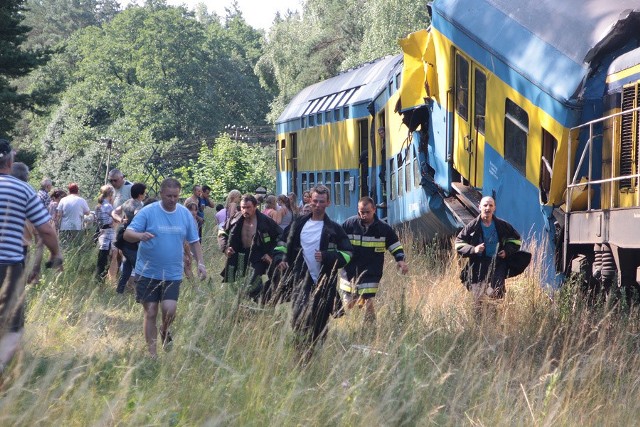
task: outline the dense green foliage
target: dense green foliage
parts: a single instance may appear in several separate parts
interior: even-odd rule
[[[3,0],[0,4],[0,135],[5,137],[13,129],[21,111],[27,109],[30,104],[29,96],[23,93],[19,93],[16,85],[12,80],[27,74],[38,65],[42,64],[46,59],[45,55],[41,52],[23,49],[23,45],[26,40],[29,27],[23,24],[24,8],[22,0]]]
[[[342,70],[385,55],[399,53],[396,39],[427,25],[426,9],[420,0],[306,0],[301,4],[302,12],[278,16],[267,33],[249,26],[234,3],[225,17],[209,14],[202,5],[193,13],[182,7],[167,6],[164,0],[147,0],[143,6],[131,6],[121,11],[116,0],[11,0],[12,20],[7,21],[19,29],[15,43],[2,46],[32,60],[20,73],[0,69],[0,84],[13,84],[9,91],[14,101],[0,104],[11,110],[2,115],[22,156],[34,170],[34,180],[47,175],[59,186],[75,180],[85,192],[94,192],[104,176],[107,161],[125,171],[131,180],[147,180],[148,170],[143,167],[156,152],[151,167],[165,174],[179,173],[187,179],[213,180],[221,192],[246,185],[248,191],[256,182],[271,188],[273,167],[260,172],[271,179],[265,183],[264,177],[249,178],[245,170],[223,169],[228,178],[216,178],[213,170],[204,172],[204,165],[211,164],[200,147],[212,147],[227,125],[258,127],[274,121],[291,98],[304,87],[334,75]],[[48,48],[52,54],[49,62],[22,78],[37,62],[18,48],[20,42],[28,48]],[[274,159],[271,150],[258,150],[262,156],[254,165],[272,164]],[[106,150],[105,140],[114,141],[111,153]],[[16,120],[21,107],[21,121]]]
[[[232,140],[229,135],[224,134],[217,138],[211,149],[206,145],[202,146],[198,154],[197,161],[184,171],[189,174],[192,182],[201,183],[207,183],[212,189],[211,193],[214,199],[222,201],[231,189],[237,189],[243,193],[252,193],[260,186],[264,187],[270,192],[275,192],[275,150],[273,146],[265,147]]]

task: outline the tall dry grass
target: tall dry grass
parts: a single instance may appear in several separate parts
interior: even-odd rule
[[[331,320],[327,339],[308,364],[302,366],[294,349],[288,305],[263,308],[238,297],[235,286],[223,286],[217,275],[223,265],[210,229],[204,243],[211,280],[184,283],[174,327],[175,346],[156,360],[147,358],[142,331],[142,310],[131,295],[117,296],[113,287],[91,281],[97,251],[85,248],[67,255],[64,273],[47,272],[41,283],[28,289],[29,306],[23,349],[6,373],[0,396],[0,425],[188,425],[287,426],[368,425],[634,425],[640,412],[639,310],[611,300],[587,305],[571,283],[552,295],[539,287],[540,262],[518,278],[508,280],[508,295],[497,309],[497,316],[475,321],[469,296],[458,280],[459,260],[450,252],[406,242],[411,271],[408,276],[398,275],[389,256],[377,303],[377,325],[364,324],[363,313],[356,309],[343,318]]]

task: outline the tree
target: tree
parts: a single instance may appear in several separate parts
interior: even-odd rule
[[[43,52],[22,49],[21,46],[26,39],[29,27],[21,23],[24,16],[23,0],[4,0],[0,5],[0,136],[6,136],[12,129],[19,116],[21,109],[27,108],[29,104],[29,94],[19,93],[12,80],[27,74],[37,66],[45,62],[47,58]]]
[[[144,7],[129,7],[103,26],[89,26],[75,32],[64,44],[64,50],[56,55],[48,75],[37,88],[39,93],[56,93],[57,106],[51,110],[48,121],[34,132],[39,136],[41,157],[54,155],[65,162],[42,162],[39,172],[60,180],[77,173],[76,181],[91,183],[96,175],[96,167],[77,168],[76,164],[98,164],[103,157],[104,147],[98,142],[107,137],[114,141],[112,157],[131,178],[143,178],[141,167],[155,149],[160,155],[165,167],[175,168],[192,163],[204,141],[212,141],[229,123],[252,126],[263,124],[270,97],[251,71],[261,45],[261,34],[246,27],[240,16],[234,17],[234,25],[225,27],[218,20],[196,19],[192,13],[181,7],[168,7],[162,1],[150,3]]]
[[[256,188],[262,186],[268,189],[275,189],[275,148],[271,146],[267,148],[235,141],[226,133],[216,139],[212,149],[203,144],[196,161],[192,167],[187,168],[194,182],[208,184],[212,189],[213,198],[221,201],[231,189],[237,189],[244,193],[253,193]]]

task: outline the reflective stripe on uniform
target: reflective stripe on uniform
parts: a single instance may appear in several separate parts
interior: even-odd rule
[[[387,249],[393,254],[399,250],[403,250],[403,247],[401,243],[399,242],[397,242],[393,244]]]

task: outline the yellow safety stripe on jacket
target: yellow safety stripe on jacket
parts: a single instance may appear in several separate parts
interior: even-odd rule
[[[287,253],[287,249],[286,246],[277,246],[273,249],[276,251],[281,252],[286,254]]]
[[[505,239],[505,244],[507,243],[511,243],[515,244],[519,246],[521,246],[522,243],[521,240],[517,239],[507,239],[506,241]]]
[[[219,229],[218,233],[218,237],[225,236],[227,236],[227,234],[223,229]]]
[[[401,243],[399,242],[397,242],[393,244],[387,249],[393,254],[399,250],[403,250],[403,247]]]
[[[378,283],[358,283],[355,287],[349,282],[345,280],[340,280],[340,289],[346,292],[352,293],[356,293],[360,295],[367,294],[376,294],[378,290]]]
[[[267,243],[271,241],[271,237],[270,236],[268,233],[264,233],[263,235],[263,239],[264,243]]]
[[[375,248],[385,248],[386,243],[384,241],[380,242],[371,242],[356,240],[352,240],[349,242],[351,242],[353,246],[357,246]]]

